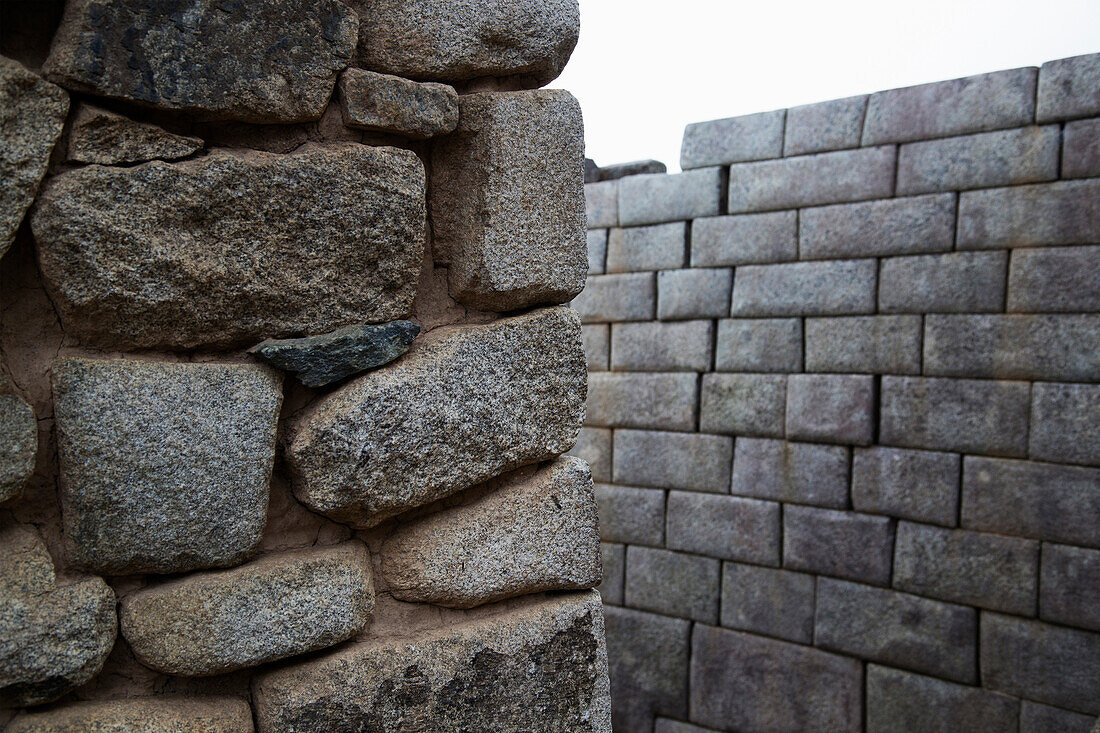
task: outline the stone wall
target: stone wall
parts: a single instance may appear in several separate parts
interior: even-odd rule
[[[576,453],[591,463],[600,508],[615,730],[673,733],[712,731],[1089,731],[1100,710],[1100,62],[1099,54],[963,79],[687,126],[679,174],[588,177],[590,283],[573,304],[582,317],[590,377],[586,424]]]
[[[610,709],[602,610],[597,508],[588,464],[570,456],[583,418],[586,374],[579,317],[563,305],[582,291],[586,270],[581,114],[571,94],[538,88],[558,76],[578,39],[577,1],[393,1],[49,0],[0,3],[0,340],[0,726],[9,731],[610,731]]]

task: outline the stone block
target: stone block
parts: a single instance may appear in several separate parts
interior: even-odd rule
[[[654,721],[654,733],[718,733],[712,729],[705,728],[687,723],[659,717]]]
[[[957,243],[958,249],[989,249],[1011,247],[1087,244],[1100,241],[1100,181],[1094,180],[1056,182],[960,193]]]
[[[603,274],[605,271],[606,253],[608,240],[608,229],[589,229],[587,233],[588,269],[588,275],[594,275]]]
[[[173,134],[154,125],[131,120],[123,115],[88,104],[81,104],[74,114],[68,140],[67,157],[69,161],[110,165],[143,162],[156,159],[171,160],[187,157],[202,150],[204,146],[203,139]]]
[[[1095,717],[1078,713],[1025,700],[1021,700],[1019,733],[1089,733],[1094,730]]]
[[[1035,383],[1032,388],[1031,425],[1028,454],[1031,459],[1090,465],[1100,465],[1100,433],[1097,429],[1097,421],[1100,414],[1100,384],[1089,384]]]
[[[803,260],[948,252],[953,248],[956,204],[953,194],[936,194],[811,208],[800,211],[799,232],[799,252]]]
[[[534,470],[522,470],[492,481],[492,491],[468,504],[442,510],[403,524],[389,534],[381,548],[381,571],[389,592],[399,600],[466,609],[506,598],[545,591],[580,590],[596,587],[601,579],[597,509],[590,471],[586,463],[578,458],[559,458]]]
[[[1100,632],[1100,551],[1049,543],[1045,543],[1042,550],[1039,614],[1042,619]]]
[[[607,182],[585,183],[584,190],[587,220],[588,229],[614,227],[619,225],[619,181],[605,181]]]
[[[815,645],[888,665],[904,668],[958,682],[970,684],[977,682],[976,668],[978,625],[974,609],[880,588],[821,577],[817,583],[817,602],[815,620]]]
[[[980,663],[983,687],[1092,715],[1100,715],[1100,634],[1070,629],[1040,622],[992,613],[983,613],[981,622]]]
[[[879,275],[878,306],[882,313],[956,313],[997,312],[1003,310],[1005,299],[1005,284],[1009,253],[1002,251],[991,252],[969,252],[890,258],[882,259]]]
[[[848,491],[849,459],[847,448],[806,443],[790,443],[786,441],[739,437],[736,442],[731,487],[732,494],[841,509],[847,507]]]
[[[1004,379],[1100,381],[1100,352],[1095,347],[1100,341],[1100,314],[1078,315],[930,315],[925,318],[924,371],[925,375]]]
[[[65,358],[53,366],[53,388],[57,424],[62,513],[67,554],[75,565],[106,574],[168,573],[235,565],[246,559],[259,544],[266,524],[270,481],[274,461],[277,422],[282,403],[281,376],[263,366],[245,364],[183,363]]]
[[[581,427],[576,444],[566,455],[577,457],[589,464],[594,481],[611,481],[611,430],[599,428]]]
[[[1009,269],[1007,303],[1007,311],[1028,313],[1045,312],[1100,312],[1100,247],[1094,246],[1013,250]]]
[[[609,273],[671,269],[684,267],[687,235],[687,224],[682,222],[670,223],[639,227],[617,228],[611,229],[608,236],[606,269]]]
[[[710,369],[713,325],[708,319],[695,321],[623,323],[611,325],[611,369],[618,371],[687,371],[706,372]]]
[[[625,602],[627,606],[671,616],[716,624],[718,616],[720,560],[641,546],[628,546],[626,556]]]
[[[52,557],[46,547],[33,527],[6,522],[0,529],[0,547],[3,551],[0,561],[0,593],[5,598],[11,595],[36,595],[46,592],[54,585],[56,578]]]
[[[1100,54],[1088,54],[1051,61],[1043,64],[1039,73],[1037,96],[1036,118],[1040,122],[1100,114],[1100,98],[1096,91],[1100,83]]]
[[[570,304],[579,314],[584,323],[623,321],[645,321],[655,318],[657,297],[655,273],[644,273],[598,275],[589,277],[583,291]]]
[[[34,469],[38,445],[38,425],[33,409],[20,397],[14,394],[0,395],[0,505],[16,500],[21,496],[24,485]]]
[[[867,94],[790,108],[787,112],[783,151],[784,157],[858,147],[868,99]]]
[[[783,565],[787,568],[861,581],[878,585],[889,585],[895,530],[893,520],[886,517],[859,514],[853,512],[794,505],[786,505],[783,519]]]
[[[700,411],[700,430],[704,432],[771,437],[782,437],[784,433],[784,414],[787,391],[787,376],[768,374],[736,374],[712,373],[702,375]]]
[[[1007,696],[882,666],[872,664],[867,666],[867,733],[954,733],[958,731],[1016,731],[1018,722],[1018,701]]]
[[[1061,178],[1084,178],[1100,176],[1100,118],[1068,122],[1063,129],[1061,171]]]
[[[604,541],[661,547],[664,543],[665,511],[666,496],[664,489],[641,488],[598,483],[595,488],[599,512],[599,525],[601,537]]]
[[[639,175],[661,173],[667,172],[667,166],[662,162],[651,159],[645,159],[598,167],[598,180],[602,181],[619,179],[630,176]]]
[[[693,373],[592,373],[589,377],[588,394],[585,424],[589,426],[689,430],[695,427],[697,398],[697,376]]]
[[[601,543],[601,560],[603,579],[597,590],[605,604],[609,603],[619,605],[623,603],[625,563],[625,546],[620,544]]]
[[[1032,122],[1035,114],[1035,92],[1038,70],[1032,66],[879,92],[871,95],[862,134],[862,145],[869,145],[925,139],[1022,126]]]
[[[67,333],[99,346],[182,349],[204,346],[232,346],[267,338],[326,332],[351,324],[386,322],[404,317],[412,307],[422,263],[425,216],[423,163],[411,151],[343,143],[325,147],[307,146],[290,155],[221,150],[197,159],[171,164],[157,161],[134,167],[88,166],[53,176],[40,196],[31,220],[45,282]]]
[[[579,104],[568,92],[555,89],[512,92],[467,94],[459,97],[459,123],[453,134],[432,141],[430,211],[435,262],[449,264],[450,294],[461,303],[484,310],[507,311],[568,301],[583,290],[588,266],[583,201],[583,126]],[[532,201],[539,201],[538,216],[532,215]]]
[[[582,341],[585,354],[588,371],[607,371],[609,367],[610,339],[610,328],[607,324],[582,325]]]
[[[893,146],[831,152],[771,161],[734,164],[729,169],[728,194],[728,212],[738,213],[803,207],[889,197],[893,195],[896,154]]]
[[[729,488],[734,439],[725,436],[648,431],[616,430],[614,434],[614,482],[726,494]]]
[[[807,647],[739,632],[698,625],[692,636],[691,679],[691,711],[693,720],[724,730],[780,731],[813,730],[855,733],[861,729],[863,673],[859,661]]]
[[[734,372],[798,372],[802,370],[803,326],[800,318],[779,319],[719,319],[715,349],[715,370]]]
[[[1023,382],[884,376],[881,382],[879,440],[883,445],[1015,457],[1024,457],[1027,453],[1029,383]]]
[[[251,733],[253,729],[252,712],[247,700],[238,697],[188,696],[163,695],[165,696],[74,702],[42,712],[36,711],[22,714],[10,723],[6,730],[12,733],[75,733],[79,731],[129,731],[133,733],[162,733],[166,731],[201,731],[205,733]]]
[[[875,446],[868,448],[856,448],[853,457],[852,484],[852,505],[857,511],[889,515],[905,519],[948,526],[956,526],[959,501],[961,458],[958,454],[911,450]]]
[[[459,99],[454,87],[433,82],[419,83],[400,77],[350,67],[342,73],[337,86],[343,122],[346,127],[391,133],[417,139],[423,139],[452,132],[459,123]]]
[[[812,642],[815,586],[813,576],[789,571],[725,562],[723,566],[720,618],[722,626],[808,644]]]
[[[876,261],[872,259],[822,262],[804,262],[769,265],[749,265],[738,268],[732,296],[731,315],[744,317],[777,316],[853,315],[868,314],[875,312]]]
[[[798,244],[797,240],[798,214],[794,211],[698,218],[692,222],[691,237],[691,267],[728,266],[747,264],[770,264],[798,259]]]
[[[657,273],[658,302],[657,307],[657,317],[662,320],[690,318],[713,318],[726,316],[729,312],[730,295],[732,290],[733,272],[729,269],[685,269],[664,271]]]
[[[284,451],[297,498],[315,512],[364,529],[413,507],[428,503],[524,465],[547,460],[573,447],[583,417],[586,373],[578,317],[567,308],[541,309],[488,324],[439,328],[418,339],[401,361],[363,375],[319,400],[291,426]]]
[[[868,375],[791,374],[788,380],[786,412],[786,438],[797,440],[865,445],[872,443],[873,431],[873,414],[875,402],[874,378]]]
[[[1058,179],[1061,132],[1057,124],[1039,127],[1035,126],[905,144],[899,148],[897,194],[904,195],[1025,184]]]
[[[918,314],[897,316],[867,316],[807,319],[805,327],[806,371],[875,374],[919,374],[921,370],[922,320]]]
[[[780,505],[774,502],[693,492],[671,491],[668,499],[666,544],[668,548],[724,559],[776,566],[780,564]]]
[[[334,731],[361,728],[407,733],[438,727],[453,730],[555,730],[600,733],[611,732],[609,687],[601,601],[596,591],[549,596],[411,635],[367,637],[332,652],[258,674],[252,678],[252,697],[258,733],[297,730]]]
[[[723,168],[713,167],[685,171],[678,174],[654,174],[633,176],[619,180],[619,217],[621,225],[628,226],[683,220],[718,215],[720,210],[720,202],[725,190],[725,172]]]
[[[962,485],[961,526],[971,529],[1100,548],[1100,526],[1093,519],[1100,514],[1100,469],[968,456],[965,460]]]
[[[686,125],[682,143],[680,165],[683,170],[738,162],[776,158],[782,155],[786,110],[765,112]]]
[[[640,731],[649,729],[655,713],[687,718],[690,640],[691,622],[685,619],[672,618],[623,608],[605,608],[608,655],[611,669],[613,725],[617,731]]]

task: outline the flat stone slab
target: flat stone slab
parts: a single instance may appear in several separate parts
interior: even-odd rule
[[[562,457],[532,473],[525,470],[501,479],[491,492],[468,505],[447,509],[399,527],[383,544],[381,571],[394,598],[465,609],[509,597],[549,590],[576,590],[596,587],[601,581],[599,531],[596,504],[589,467],[580,459]]]
[[[0,395],[0,505],[18,498],[27,479],[33,471],[38,445],[38,426],[33,409],[21,398],[13,394]]]
[[[204,119],[231,119],[260,123],[292,123],[319,119],[328,101],[339,72],[348,65],[355,47],[358,27],[355,13],[337,0],[272,0],[262,3],[227,3],[216,0],[185,0],[167,5],[133,0],[77,0],[68,3],[43,69],[45,77],[65,87],[103,97],[122,99],[158,108],[190,113]]]
[[[446,731],[556,731],[611,733],[610,701],[602,606],[598,592],[559,595],[474,620],[405,638],[376,638],[356,643],[320,658],[254,676],[252,694],[260,733],[283,731],[360,730],[399,733],[442,733]]]
[[[331,646],[352,637],[366,625],[374,606],[370,559],[366,546],[354,540],[331,548],[317,548],[268,556],[234,569],[192,574],[183,579],[142,589],[123,598],[120,610],[120,626],[136,657],[145,665],[167,674],[197,676],[220,674]]]
[[[205,143],[199,138],[172,134],[154,125],[134,121],[120,114],[87,104],[81,104],[76,112],[69,132],[68,157],[69,161],[110,165],[122,163],[138,163],[156,159],[169,160],[187,157],[203,149]]]
[[[53,380],[57,426],[63,523],[68,556],[76,564],[105,574],[166,573],[239,564],[259,545],[266,522],[270,477],[274,461],[276,426],[282,400],[280,375],[265,367],[247,364],[177,363],[69,358],[54,363]]]
[[[44,278],[67,333],[102,347],[187,349],[203,346],[232,346],[268,338],[325,332],[352,324],[385,322],[406,316],[415,296],[423,252],[425,213],[423,165],[413,152],[392,148],[347,144],[324,147],[308,146],[290,155],[218,150],[205,157],[173,164],[156,161],[129,168],[90,166],[55,176],[41,195],[32,222]]]
[[[285,452],[297,498],[312,510],[359,528],[369,527],[413,507],[425,504],[522,466],[547,460],[572,448],[583,417],[587,375],[578,315],[566,307],[540,310],[485,325],[438,328],[417,341],[400,361],[362,376],[321,399],[294,426]]]
[[[204,733],[251,733],[254,729],[249,703],[243,698],[206,696],[198,697],[163,696],[70,703],[47,711],[24,713],[13,720],[6,729],[6,733],[79,733],[87,731],[142,733],[175,733],[185,731],[194,731]]]
[[[342,116],[345,126],[392,133],[421,139],[452,132],[459,122],[458,94],[452,86],[433,82],[419,83],[396,76],[352,68],[343,72],[338,83]]]

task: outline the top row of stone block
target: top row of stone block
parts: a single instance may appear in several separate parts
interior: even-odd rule
[[[681,168],[689,169],[851,148],[938,138],[1076,118],[1100,114],[1100,53],[1048,62],[1039,69],[1028,67],[897,89],[775,111],[691,124],[685,130],[681,153]]]

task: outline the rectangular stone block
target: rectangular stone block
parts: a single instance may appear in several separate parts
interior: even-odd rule
[[[790,156],[858,147],[868,99],[867,94],[794,107],[787,110],[783,155]]]
[[[991,315],[930,315],[925,318],[924,371],[925,375],[1005,379],[1047,379],[1093,381],[1100,379],[1100,315]]]
[[[1100,515],[1100,469],[1058,465],[1017,460],[1004,460],[969,456],[965,459],[963,475],[961,523],[964,528],[1100,548],[1100,525],[1094,519]]]
[[[1100,384],[1035,383],[1032,388],[1031,425],[1028,454],[1031,459],[1090,465],[1100,465],[1100,431],[1097,427],[1100,410]]]
[[[734,272],[729,269],[685,269],[661,271],[657,275],[658,298],[657,313],[659,319],[666,320],[689,318],[709,318],[726,316],[728,312]]]
[[[688,371],[705,372],[710,370],[713,324],[710,320],[700,321],[623,323],[612,325],[611,354],[611,369],[618,371]]]
[[[1022,126],[1034,120],[1037,70],[1033,66],[878,92],[871,95],[862,134],[862,145],[869,145],[925,139]]]
[[[785,116],[787,110],[776,110],[736,117],[688,124],[683,135],[680,162],[681,168],[685,170],[728,163],[776,158],[782,155]]]
[[[771,437],[782,437],[784,433],[784,414],[787,391],[787,376],[767,374],[736,374],[712,373],[703,375],[700,412],[700,430],[704,432]]]
[[[1100,312],[1100,246],[1087,246],[1013,250],[1009,270],[1007,304],[1007,312]]]
[[[70,731],[119,730],[123,731],[178,730],[192,730],[207,733],[249,733],[253,731],[252,711],[247,700],[240,697],[205,695],[183,697],[172,693],[151,697],[139,697],[73,702],[45,709],[40,708],[19,714],[5,729],[6,733],[66,733]]]
[[[588,229],[614,227],[619,225],[619,184],[618,180],[584,183],[584,190]]]
[[[692,720],[722,730],[767,731],[815,730],[855,733],[861,730],[863,673],[858,661],[812,648],[744,633],[700,625],[695,627],[692,639],[690,696]]]
[[[862,581],[878,585],[889,585],[894,536],[894,522],[889,518],[836,510],[794,505],[784,507],[783,550],[783,565],[787,568]]]
[[[607,646],[611,680],[613,728],[620,731],[649,730],[655,713],[678,717],[687,717],[691,621],[622,608],[605,608]]]
[[[799,253],[803,260],[947,252],[953,248],[956,203],[953,194],[929,195],[809,208],[800,212],[799,231]]]
[[[700,218],[693,221],[691,233],[691,267],[727,266],[747,264],[770,264],[798,259],[798,211],[781,211],[755,214]]]
[[[1078,713],[1025,700],[1021,700],[1019,733],[1090,733],[1096,720],[1094,716]]]
[[[602,181],[619,179],[630,176],[655,173],[667,173],[667,166],[662,162],[651,159],[643,159],[602,166],[595,166],[597,179]]]
[[[654,273],[637,273],[590,276],[583,291],[570,304],[579,314],[583,323],[626,321],[642,321],[654,319],[656,311],[656,282]]]
[[[1019,703],[1016,699],[977,688],[960,685],[929,677],[871,664],[867,669],[867,733],[955,733],[959,731],[1017,731]]]
[[[956,526],[958,513],[961,460],[958,454],[910,450],[874,446],[869,448],[856,448],[853,457],[852,486],[852,504],[857,511],[888,515],[900,518],[949,526]]]
[[[671,491],[668,498],[666,543],[669,548],[724,559],[778,566],[780,561],[780,504],[772,502],[693,492]]]
[[[603,274],[605,271],[606,253],[607,247],[608,233],[608,229],[588,229],[587,234],[588,270],[588,275]]]
[[[866,375],[792,374],[788,380],[786,414],[786,438],[796,440],[865,445],[871,443],[873,434],[873,413],[875,401],[874,377]]]
[[[603,570],[603,579],[600,585],[596,588],[605,604],[621,605],[623,601],[625,562],[625,545],[603,542],[601,546],[601,562]]]
[[[614,436],[614,481],[620,483],[720,493],[728,492],[733,451],[733,439],[725,436],[648,431],[616,430]]]
[[[715,370],[734,372],[798,372],[802,370],[803,326],[800,318],[778,319],[729,319],[719,320],[715,348]]]
[[[980,663],[983,687],[1092,715],[1100,715],[1100,634],[1069,629],[1040,622],[992,613],[983,613],[981,622]]]
[[[827,372],[881,374],[919,374],[921,369],[922,318],[917,315],[872,316],[806,319],[805,331],[806,371]]]
[[[586,419],[585,424],[589,426],[693,430],[696,419],[697,376],[690,373],[608,373],[591,373],[589,378]]]
[[[1100,180],[1065,181],[960,193],[957,244],[958,249],[988,249],[1012,247],[1088,244],[1100,241]]]
[[[679,721],[659,717],[655,720],[654,729],[654,733],[719,733],[711,729],[702,727]]]
[[[977,681],[976,667],[978,626],[974,609],[880,588],[827,578],[819,578],[817,584],[817,606],[815,618],[815,644],[823,648],[841,652],[869,660],[972,685]]]
[[[1088,54],[1043,63],[1039,73],[1036,115],[1038,122],[1089,116],[1100,114],[1100,100],[1095,92],[1100,85],[1100,54]]]
[[[739,495],[771,499],[799,504],[809,504],[833,508],[845,508],[847,504],[849,464],[848,450],[840,446],[830,446],[752,438],[738,438],[735,447],[731,493]]]
[[[813,576],[789,571],[725,562],[723,566],[720,618],[721,626],[762,634],[807,644],[812,643],[815,586]]]
[[[606,542],[613,542],[656,546],[660,548],[664,543],[665,511],[665,491],[661,489],[641,488],[596,483],[595,488],[599,515],[601,539]]]
[[[763,162],[734,164],[729,169],[728,194],[728,213],[737,213],[803,207],[889,197],[893,195],[896,156],[893,145],[875,148],[831,152]]]
[[[718,613],[720,560],[658,549],[636,546],[627,546],[625,605],[671,616],[716,624]]]
[[[997,312],[1002,310],[1005,302],[1005,282],[1008,260],[1008,252],[972,252],[888,258],[882,260],[879,275],[878,303],[880,313],[956,313]]]
[[[582,325],[582,339],[588,371],[607,371],[609,366],[609,326],[605,324]]]
[[[608,236],[606,268],[608,273],[657,270],[684,267],[687,244],[687,225],[682,221],[650,226],[611,229]]]
[[[1025,382],[997,381],[883,376],[881,383],[879,441],[884,445],[1016,457],[1027,455],[1029,385]]]
[[[1100,175],[1100,119],[1089,119],[1066,123],[1063,132],[1061,170],[1061,178],[1086,178]]]
[[[726,178],[724,169],[715,167],[690,170],[677,174],[652,174],[633,176],[619,180],[619,203],[620,225],[630,226],[691,219],[719,214],[720,201],[725,189]]]
[[[1039,615],[1046,620],[1100,632],[1100,551],[1064,545],[1045,543],[1042,550]]]
[[[738,268],[733,290],[730,316],[857,315],[875,313],[876,262],[872,259],[859,260],[820,262],[804,262],[770,265],[749,265]]]
[[[1058,179],[1061,132],[1057,124],[1039,127],[1033,126],[900,145],[898,161],[897,195],[906,195],[1041,182]]]
[[[566,455],[580,458],[589,464],[594,481],[611,481],[611,429],[582,427],[575,445]]]

